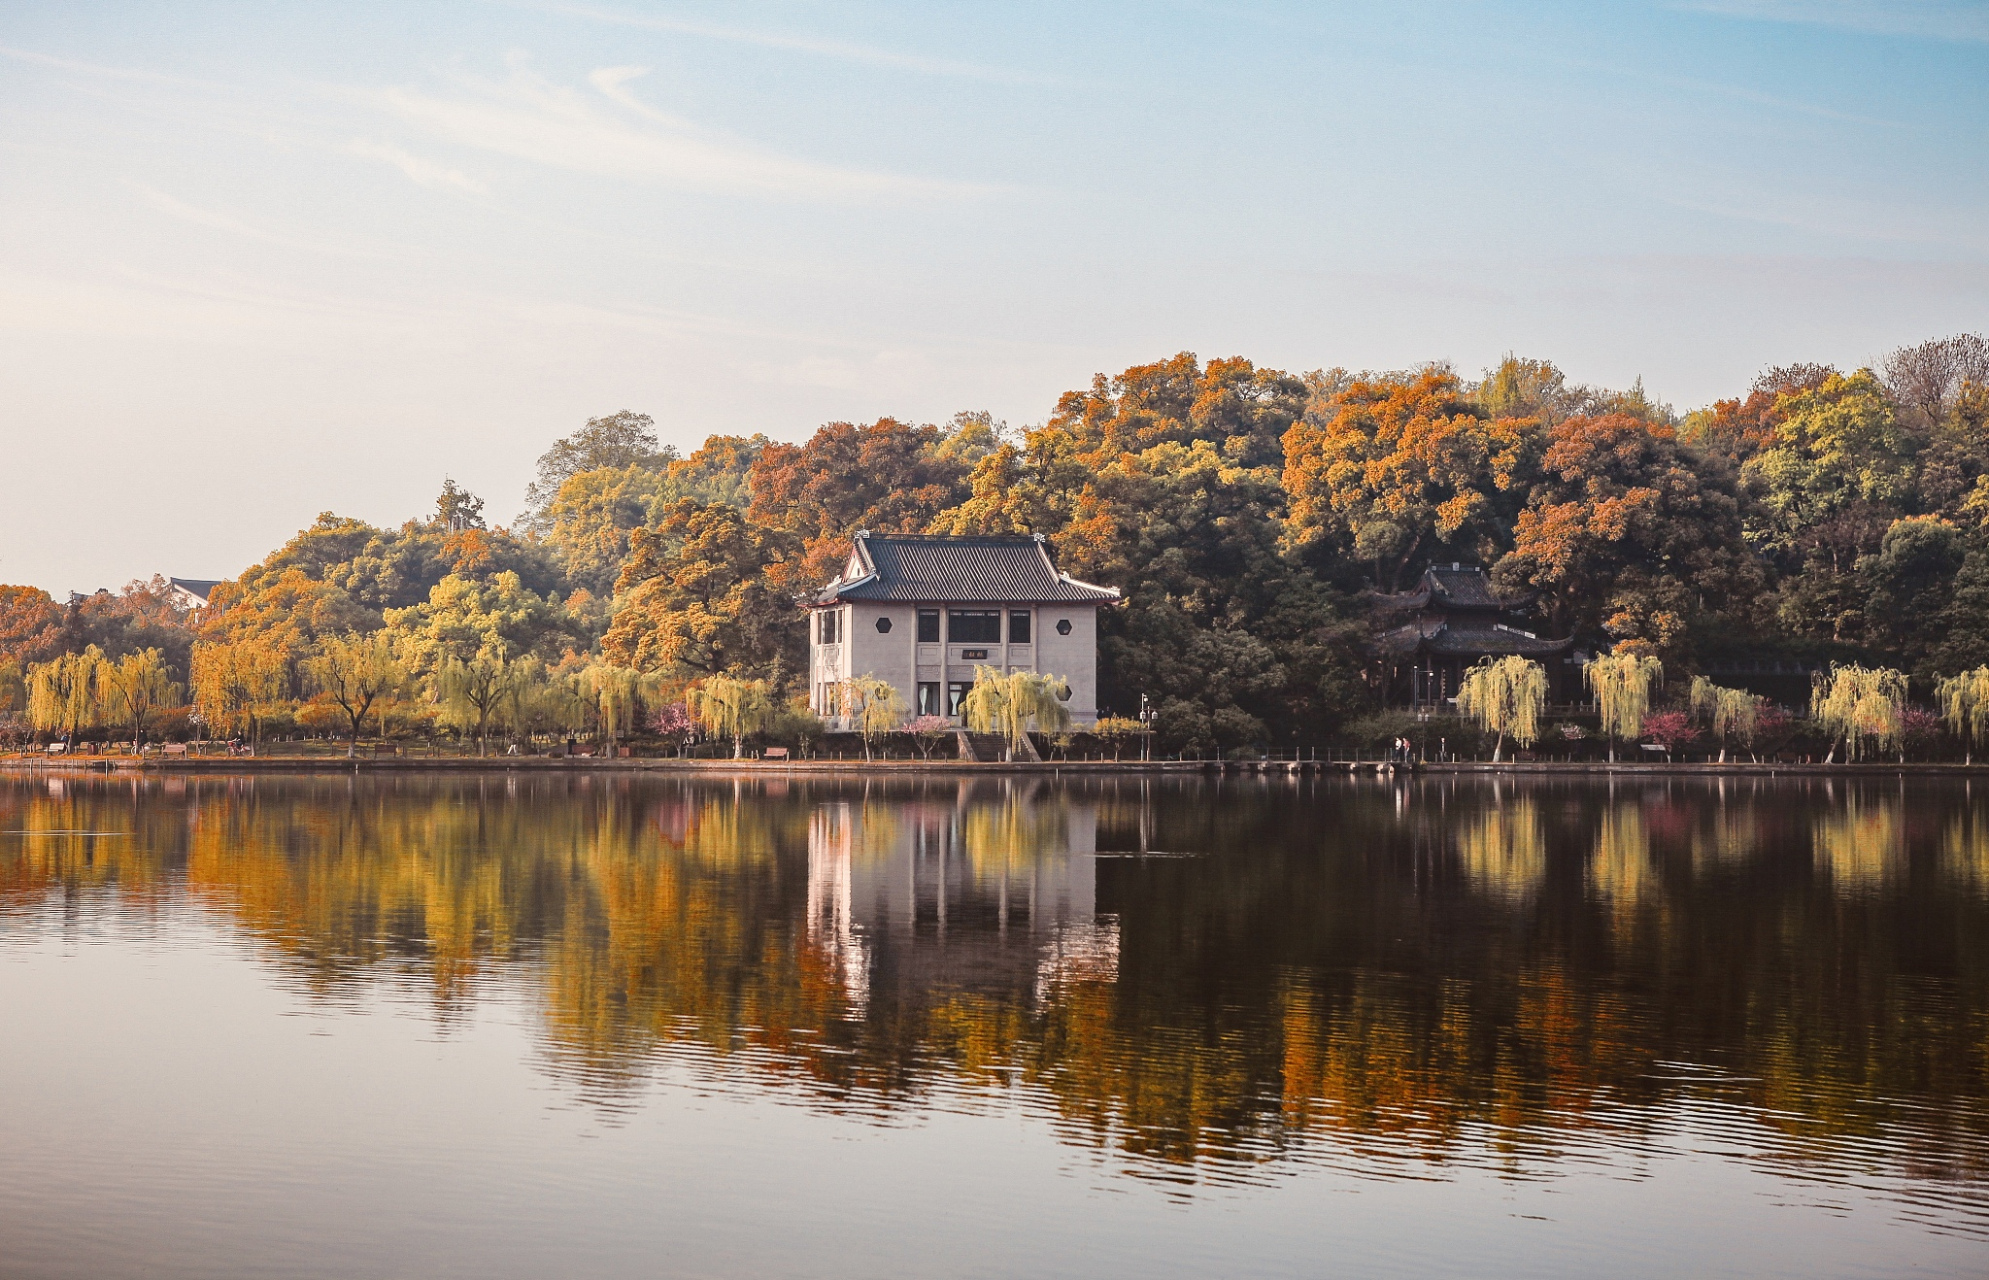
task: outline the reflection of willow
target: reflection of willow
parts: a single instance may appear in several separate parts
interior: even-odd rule
[[[1514,903],[1532,899],[1544,877],[1546,865],[1545,835],[1536,803],[1529,795],[1481,813],[1460,831],[1458,838],[1459,859],[1466,876],[1479,891]]]
[[[968,871],[982,881],[996,878],[1009,868],[1029,866],[1046,857],[1065,855],[1071,848],[1067,810],[1063,805],[1030,803],[1014,797],[1005,797],[1002,801],[970,803],[961,819],[961,842]]]
[[[1980,813],[1973,808],[1956,813],[1950,820],[1943,832],[1940,855],[1940,867],[1946,877],[1978,893],[1989,891],[1989,821]]]
[[[1903,857],[1904,839],[1899,800],[1888,795],[1866,800],[1853,792],[1839,805],[1818,816],[1813,825],[1813,857],[1818,869],[1825,871],[1840,890],[1863,891],[1876,887]]]
[[[1635,800],[1611,805],[1603,814],[1588,865],[1588,882],[1591,892],[1620,914],[1635,907],[1655,891],[1656,878],[1651,858],[1651,844],[1640,805]]]

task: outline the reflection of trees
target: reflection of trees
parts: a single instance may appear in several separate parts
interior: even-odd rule
[[[1856,793],[1848,794],[1841,806],[1833,807],[1816,816],[1813,827],[1813,849],[1816,866],[1841,888],[1861,892],[1876,887],[1901,860],[1903,835],[1899,800],[1892,797],[1862,798]]]
[[[1980,1177],[1989,1073],[1989,894],[1950,890],[1989,883],[1989,809],[1954,794],[1645,791],[1614,798],[1588,788],[1523,788],[1500,799],[1468,786],[1243,789],[1216,802],[1203,787],[790,784],[778,795],[744,784],[478,779],[412,782],[259,781],[0,787],[0,828],[132,834],[0,836],[0,911],[98,895],[125,910],[171,911],[178,881],[316,991],[415,974],[443,1013],[478,995],[483,979],[522,975],[539,1006],[548,1068],[597,1092],[626,1089],[661,1049],[707,1070],[749,1071],[824,1105],[905,1106],[933,1087],[1021,1094],[1051,1109],[1066,1137],[1180,1170],[1262,1161],[1321,1137],[1431,1159],[1486,1140],[1520,1146],[1585,1123],[1627,1123],[1621,1104],[1713,1094],[1758,1106],[1790,1154],[1845,1137],[1907,1131],[1924,1170]],[[1079,916],[1044,915],[1010,887],[1067,864],[1082,814],[1102,849],[1197,855],[1099,859]],[[867,916],[850,876],[926,849],[949,913],[940,921],[926,880],[902,919]]]
[[[1488,808],[1465,823],[1458,837],[1459,861],[1467,877],[1479,891],[1514,902],[1525,902],[1536,893],[1546,868],[1545,838],[1536,804],[1531,798],[1522,796],[1509,803]]]

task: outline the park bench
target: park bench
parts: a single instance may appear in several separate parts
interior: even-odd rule
[[[167,743],[162,745],[161,750],[164,755],[176,755],[183,756],[187,754],[187,745],[183,743]]]
[[[770,760],[789,760],[789,749],[782,747],[773,747],[765,750],[764,758]]]

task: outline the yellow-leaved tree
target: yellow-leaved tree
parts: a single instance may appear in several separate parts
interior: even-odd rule
[[[1634,741],[1641,733],[1650,706],[1652,690],[1663,681],[1663,665],[1643,641],[1625,641],[1608,655],[1598,655],[1584,668],[1585,679],[1596,697],[1602,728],[1610,743],[1610,761],[1616,760],[1616,744],[1620,741]]]
[[[285,698],[289,684],[288,658],[273,637],[261,636],[221,642],[200,642],[193,647],[190,666],[190,694],[196,710],[211,732],[232,736],[243,730],[252,742],[258,740],[261,719],[271,705]]]
[[[1867,743],[1877,748],[1903,746],[1903,720],[1908,678],[1898,670],[1866,668],[1860,664],[1833,664],[1827,672],[1818,672],[1813,678],[1811,715],[1832,739],[1843,738],[1848,761],[1856,761]]]
[[[135,754],[141,749],[146,722],[157,712],[167,707],[180,705],[181,687],[170,679],[162,652],[155,647],[127,654],[118,660],[105,659],[98,668],[99,695],[108,723],[128,725],[132,731],[132,750]]]
[[[1965,759],[1972,764],[1972,747],[1989,738],[1989,666],[1981,666],[1941,680],[1937,687],[1937,698],[1950,729],[1963,740],[1967,751]]]
[[[904,698],[894,685],[871,673],[837,682],[834,688],[835,713],[852,721],[863,740],[866,760],[871,760],[874,740],[897,729],[905,722],[907,708]]]
[[[341,637],[331,637],[321,641],[319,654],[304,663],[306,677],[312,687],[340,708],[348,722],[348,759],[356,755],[356,743],[362,723],[375,704],[405,688],[409,675],[397,656],[391,641],[385,634],[362,635],[351,633]]]
[[[442,709],[441,722],[476,738],[479,757],[487,755],[487,739],[489,728],[512,696],[512,690],[524,672],[497,653],[480,652],[469,659],[445,658],[435,677],[434,690]]]
[[[691,687],[686,693],[686,702],[693,715],[715,737],[730,737],[734,744],[734,759],[742,758],[743,741],[747,736],[764,731],[772,722],[776,713],[770,684],[764,680],[751,680],[730,676],[711,676]]]
[[[68,745],[73,748],[75,735],[80,729],[96,723],[101,711],[97,676],[104,659],[101,649],[93,644],[81,652],[62,655],[49,661],[31,665],[28,675],[28,713],[31,724],[36,730],[59,731]]]
[[[1725,762],[1727,751],[1726,744],[1731,737],[1750,749],[1754,744],[1763,699],[1758,695],[1717,685],[1705,676],[1695,676],[1690,689],[1689,700],[1692,709],[1708,715],[1714,735],[1722,742],[1720,761]]]
[[[1459,686],[1457,706],[1460,713],[1477,721],[1482,728],[1496,734],[1493,762],[1501,760],[1504,741],[1509,734],[1521,747],[1529,747],[1538,740],[1540,718],[1546,706],[1548,690],[1547,672],[1542,665],[1515,654],[1495,660],[1487,658],[1466,672]]]
[[[975,682],[961,703],[961,713],[968,727],[976,733],[999,733],[1006,741],[1008,759],[1013,760],[1016,750],[1024,745],[1032,728],[1045,733],[1058,733],[1070,727],[1071,719],[1065,703],[1070,694],[1068,683],[1058,676],[1022,671],[1003,674],[991,666],[977,666]]]

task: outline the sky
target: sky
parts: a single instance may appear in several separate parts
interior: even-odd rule
[[[825,421],[937,420],[982,409],[1016,427],[1042,422],[1063,389],[1183,350],[1288,369],[1392,369],[1443,359],[1473,377],[1508,351],[1553,360],[1576,382],[1646,388],[1684,411],[1741,392],[1763,367],[1809,359],[1855,368],[1906,342],[1989,327],[1989,6],[1975,0],[1706,0],[1700,3],[843,3],[449,2],[77,4],[12,0],[0,20],[0,579],[65,594],[152,575],[231,577],[327,510],[388,525],[429,512],[446,475],[483,496],[499,521],[516,514],[539,452],[593,416],[634,409],[683,451],[715,432],[801,439]]]

